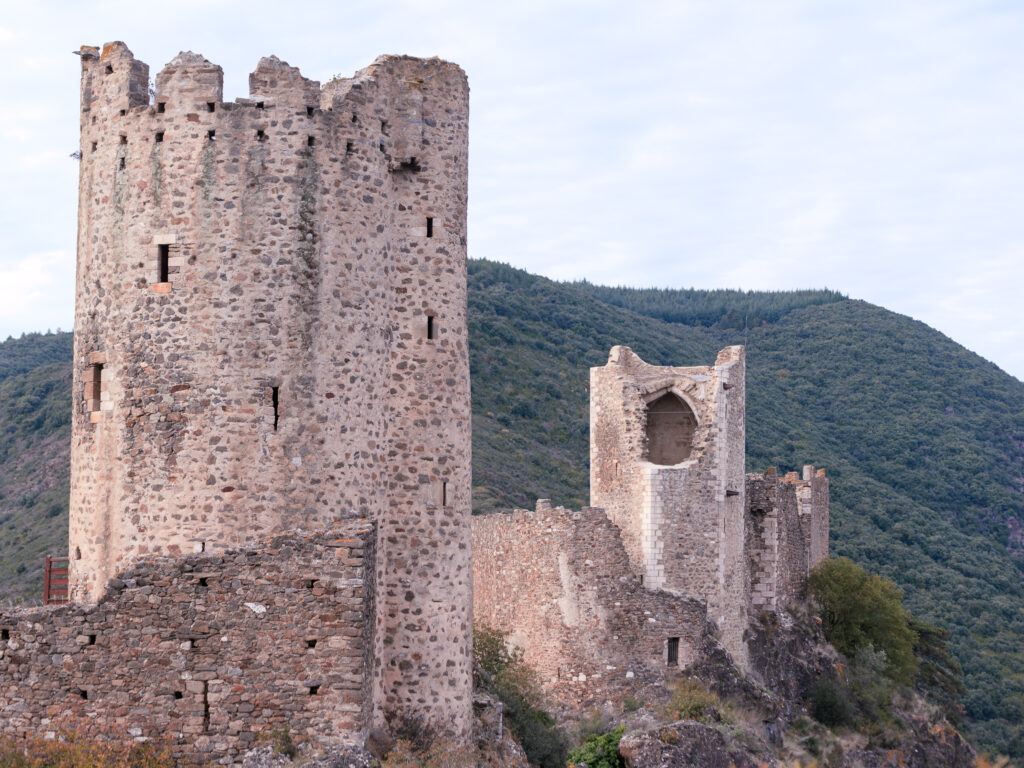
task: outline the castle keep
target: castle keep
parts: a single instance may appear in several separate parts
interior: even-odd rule
[[[637,695],[643,686],[663,680],[667,669],[687,668],[710,643],[720,643],[740,667],[753,674],[746,647],[751,618],[764,612],[780,612],[801,597],[809,569],[828,556],[828,482],[823,471],[807,465],[801,475],[745,474],[745,360],[742,346],[723,349],[712,366],[666,367],[648,365],[627,347],[613,347],[606,366],[590,369],[591,507],[574,512],[539,501],[536,510],[474,517],[474,614],[480,621],[510,633],[561,706],[574,707]]]
[[[320,85],[274,57],[262,59],[250,77],[250,97],[225,102],[222,69],[194,53],[181,53],[155,76],[155,94],[149,94],[149,68],[120,43],[81,48],[81,159],[74,367],[70,544],[69,647],[77,636],[92,638],[52,685],[90,691],[77,707],[85,717],[106,717],[117,686],[94,675],[104,664],[160,664],[161,648],[144,642],[118,662],[102,618],[136,599],[113,596],[108,585],[120,581],[158,603],[185,604],[154,622],[154,632],[193,644],[180,663],[178,683],[141,674],[123,702],[141,723],[163,728],[146,707],[181,709],[177,737],[241,748],[261,721],[228,730],[221,694],[233,684],[250,686],[227,660],[238,616],[227,617],[214,595],[266,629],[245,638],[266,661],[290,612],[301,622],[316,594],[325,612],[313,637],[296,639],[295,668],[274,683],[275,696],[263,704],[270,722],[301,710],[317,739],[351,740],[392,716],[413,716],[460,737],[469,733],[472,709],[471,654],[470,412],[466,309],[466,235],[468,86],[463,70],[448,62],[385,55],[354,76]],[[283,558],[272,570],[281,595],[250,611],[245,584],[265,584],[253,563],[273,560],[268,538],[291,531],[325,532],[324,550],[308,557]],[[140,562],[193,558],[170,576],[112,579]],[[3,633],[30,653],[14,622]],[[35,713],[15,684],[4,689]],[[239,711],[262,707],[246,696]],[[203,686],[181,684],[186,672]]]

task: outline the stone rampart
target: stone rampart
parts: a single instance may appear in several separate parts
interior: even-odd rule
[[[154,558],[140,561],[114,579],[104,598],[93,606],[75,605],[0,613],[0,733],[17,737],[53,737],[68,730],[90,737],[120,741],[168,738],[181,753],[229,762],[270,731],[287,725],[293,734],[322,743],[354,743],[365,733],[371,713],[369,690],[375,591],[375,527],[366,520],[353,520],[316,535],[290,534],[267,540],[255,548],[229,550],[222,553]]]
[[[706,607],[702,602],[642,586],[630,563],[617,526],[599,509],[567,510],[540,500],[535,511],[519,510],[509,513],[482,515],[473,518],[475,620],[510,633],[510,640],[525,650],[526,660],[540,673],[546,689],[562,707],[579,708],[607,700],[620,701],[649,684],[663,682],[667,670],[685,667],[693,661],[709,628]]]

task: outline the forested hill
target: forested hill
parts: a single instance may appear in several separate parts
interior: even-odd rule
[[[796,469],[807,462],[826,467],[832,482],[832,549],[903,585],[913,611],[954,631],[953,645],[966,670],[972,733],[987,750],[1024,755],[1021,726],[1024,685],[1024,560],[1019,527],[1024,517],[1024,384],[919,322],[828,291],[776,293],[635,290],[553,282],[497,263],[470,262],[470,329],[474,419],[474,505],[477,510],[532,504],[538,495],[575,507],[586,503],[588,492],[588,367],[605,364],[610,346],[626,343],[651,364],[709,365],[723,345],[748,343],[748,469]],[[65,548],[68,426],[70,342],[66,333],[0,344],[0,423],[6,452],[0,452],[0,586],[6,594],[38,594],[37,552]],[[29,348],[45,349],[28,365]]]

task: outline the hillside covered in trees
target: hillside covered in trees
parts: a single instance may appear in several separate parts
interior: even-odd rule
[[[470,327],[474,422],[474,509],[530,506],[540,496],[575,508],[588,502],[588,368],[605,363],[610,346],[626,343],[651,364],[694,365],[711,363],[722,345],[748,344],[748,470],[795,469],[808,462],[827,468],[832,487],[832,550],[901,585],[911,611],[952,631],[951,644],[964,668],[968,691],[965,702],[971,734],[987,750],[1024,757],[1024,647],[1024,384],[920,322],[829,291],[776,292],[640,290],[558,283],[489,261],[470,262]],[[39,596],[41,554],[66,548],[71,343],[69,333],[9,340],[0,346],[0,594],[8,599]]]

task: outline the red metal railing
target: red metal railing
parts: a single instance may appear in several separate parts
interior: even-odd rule
[[[44,578],[44,595],[43,600],[44,604],[61,604],[69,602],[68,557],[54,557],[47,555],[45,559]]]

